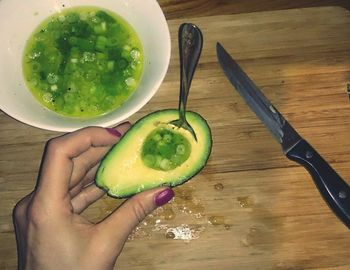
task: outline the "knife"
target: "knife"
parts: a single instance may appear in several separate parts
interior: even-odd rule
[[[283,152],[287,158],[298,163],[307,169],[322,196],[332,210],[343,223],[350,229],[350,187],[307,141],[302,138],[297,132],[285,119],[265,96],[231,56],[227,52],[220,43],[217,43],[216,49],[219,62],[225,74],[231,83],[243,98],[247,104],[255,113],[270,131],[281,145]]]

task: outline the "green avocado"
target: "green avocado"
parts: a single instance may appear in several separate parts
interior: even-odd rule
[[[169,123],[178,118],[178,110],[172,109],[167,109],[154,112],[138,120],[109,152],[102,161],[98,169],[95,182],[97,186],[107,191],[108,195],[119,198],[128,197],[142,191],[160,186],[169,186],[173,187],[182,184],[200,172],[206,164],[211,152],[212,144],[212,138],[210,129],[205,119],[197,113],[189,111],[186,114],[187,120],[194,130],[198,139],[196,141],[191,133],[183,128],[179,128]]]

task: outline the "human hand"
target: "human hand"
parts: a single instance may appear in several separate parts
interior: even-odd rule
[[[173,191],[169,188],[163,187],[140,193],[129,199],[108,217],[95,225],[80,215],[87,207],[104,195],[104,191],[95,186],[93,182],[100,160],[130,126],[130,124],[126,123],[119,126],[114,130],[95,127],[87,128],[50,140],[46,146],[36,187],[33,192],[26,196],[16,205],[13,215],[17,244],[19,269],[49,270],[54,269],[66,269],[83,270],[94,269],[98,270],[112,269],[119,255],[128,236],[138,223],[148,214],[152,212],[155,208],[168,202],[174,195]]]

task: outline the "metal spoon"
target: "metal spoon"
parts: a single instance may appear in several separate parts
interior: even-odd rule
[[[180,128],[183,128],[189,131],[193,136],[197,142],[197,137],[193,129],[186,119],[186,105],[190,87],[193,76],[201,53],[203,44],[203,39],[202,34],[200,30],[196,25],[189,23],[185,23],[180,25],[178,35],[179,42],[180,62],[180,81],[179,112],[179,119],[170,122],[170,124],[174,125]]]

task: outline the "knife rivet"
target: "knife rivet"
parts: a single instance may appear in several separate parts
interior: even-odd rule
[[[313,157],[313,152],[311,151],[307,151],[305,156],[307,156],[305,157],[309,159]]]
[[[345,191],[340,191],[338,195],[340,197],[338,198],[344,199],[348,196],[347,195]]]

